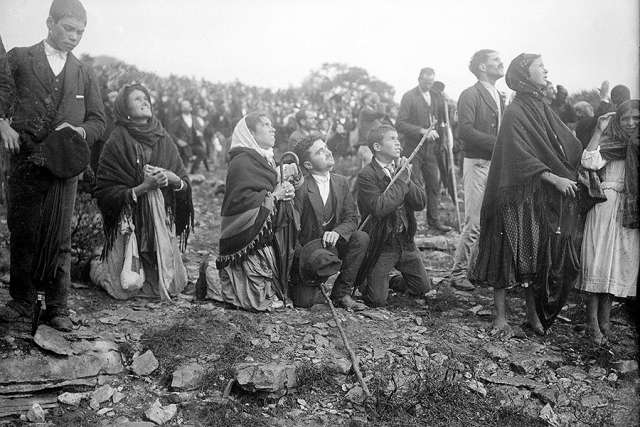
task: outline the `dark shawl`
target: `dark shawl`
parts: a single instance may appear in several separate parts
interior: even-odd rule
[[[506,81],[509,87],[516,91],[515,99],[506,109],[494,150],[482,207],[478,257],[469,274],[473,281],[500,288],[528,281],[534,286],[537,312],[544,327],[548,328],[562,307],[579,271],[580,236],[577,218],[579,214],[576,200],[562,196],[555,188],[541,181],[541,173],[547,172],[576,181],[583,146],[543,100],[541,89],[529,81],[528,68],[538,55],[522,54],[512,61],[507,72]]]
[[[123,213],[131,213],[134,222],[136,235],[141,251],[153,251],[153,224],[146,194],[139,197],[137,203],[132,202],[131,189],[144,181],[143,167],[148,164],[172,171],[185,182],[185,188],[178,192],[168,187],[161,189],[165,202],[165,207],[168,217],[174,222],[176,235],[180,237],[182,250],[186,245],[188,236],[193,225],[194,214],[192,200],[191,186],[176,146],[171,138],[154,115],[147,123],[140,124],[130,120],[126,104],[129,93],[135,89],[142,90],[150,100],[148,90],[140,85],[130,85],[121,89],[115,104],[116,127],[105,144],[99,162],[94,193],[102,214],[106,239],[104,255],[108,253],[115,239],[120,219]]]
[[[230,150],[229,154],[230,158],[226,180],[226,190],[221,209],[221,225],[220,252],[216,264],[218,269],[241,262],[258,249],[273,244],[273,229],[272,225],[275,208],[264,205],[267,194],[273,191],[277,183],[277,173],[267,160],[255,150],[244,147],[237,147]]]
[[[621,128],[620,119],[624,114],[633,109],[639,109],[639,100],[630,100],[621,104],[617,109],[616,114],[603,133],[603,138],[600,142],[600,154],[606,160],[625,160],[625,174],[623,212],[623,218],[622,223],[624,227],[631,228],[639,228],[638,195],[639,140],[637,128],[630,136]]]

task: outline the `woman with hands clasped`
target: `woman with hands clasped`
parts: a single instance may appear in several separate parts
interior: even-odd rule
[[[280,261],[286,254],[280,253],[288,249],[279,247],[276,237],[278,230],[290,226],[291,215],[282,215],[288,204],[280,202],[292,200],[295,196],[295,187],[288,181],[281,182],[274,160],[273,148],[275,141],[275,130],[269,118],[263,113],[253,112],[241,119],[235,127],[231,141],[225,194],[221,210],[221,227],[219,253],[216,263],[220,279],[219,286],[212,286],[215,290],[207,294],[210,298],[228,303],[247,310],[262,311],[278,308],[289,302],[286,290],[282,285],[288,279]],[[295,209],[290,214],[295,215]]]
[[[588,293],[587,314],[590,335],[593,342],[598,345],[603,344],[611,333],[609,316],[613,297],[633,297],[637,295],[638,275],[640,264],[640,239],[638,205],[638,127],[640,120],[640,103],[637,99],[624,102],[613,112],[599,117],[596,129],[582,156],[582,166],[588,170],[597,171],[606,200],[597,204],[587,213],[582,248],[582,259],[581,278],[576,287]]]
[[[90,273],[92,281],[103,288],[114,298],[125,299],[134,296],[158,296],[163,300],[169,300],[186,286],[187,278],[179,247],[184,247],[193,222],[193,210],[190,184],[175,143],[152,112],[150,95],[147,89],[138,83],[121,88],[115,103],[116,127],[106,143],[100,158],[96,176],[95,196],[102,214],[106,240],[101,259],[92,259]]]

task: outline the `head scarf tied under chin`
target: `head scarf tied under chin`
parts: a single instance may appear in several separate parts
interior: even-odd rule
[[[143,92],[151,104],[151,99],[150,94],[147,88],[140,84],[131,84],[123,87],[119,92],[115,102],[114,111],[116,124],[123,126],[135,140],[150,147],[154,146],[160,138],[164,137],[166,133],[160,122],[154,115],[147,121],[143,123],[137,122],[131,119],[128,104],[128,99],[130,94],[135,90],[139,90]]]
[[[637,127],[633,133],[629,134],[623,130],[620,121],[621,117],[630,111],[640,109],[640,103],[639,99],[635,99],[624,102],[617,108],[616,113],[603,133],[603,136],[600,142],[600,152],[603,158],[607,160],[625,160],[624,200],[623,205],[623,226],[629,228],[640,228],[640,214],[638,208],[639,179],[638,175],[639,161],[639,136]]]
[[[529,94],[541,98],[543,95],[540,87],[531,82],[529,72],[529,68],[534,61],[542,55],[536,54],[531,54],[523,53],[514,58],[508,68],[505,77],[505,79],[507,86],[519,94]]]
[[[232,140],[230,146],[230,150],[234,148],[241,147],[248,148],[257,151],[262,156],[273,166],[275,166],[273,149],[271,148],[266,149],[259,146],[250,130],[246,125],[245,116],[236,125],[232,135]]]

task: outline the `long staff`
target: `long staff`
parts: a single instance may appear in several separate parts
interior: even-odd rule
[[[429,131],[434,129],[435,123],[430,126],[422,137],[419,143],[410,155],[406,164],[394,175],[382,194],[385,194],[388,190],[399,178],[401,174],[411,163],[414,158],[422,147],[426,140]],[[369,214],[360,225],[357,230],[362,230],[371,218],[371,214]]]
[[[447,147],[451,182],[452,188],[453,201],[456,215],[457,227],[458,232],[462,231],[461,217],[458,203],[457,184],[454,161],[453,146],[454,139],[449,120],[449,114],[448,107],[449,106],[445,105],[445,124],[447,135]]]

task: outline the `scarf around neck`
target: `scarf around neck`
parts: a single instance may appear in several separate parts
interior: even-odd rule
[[[151,105],[151,97],[147,88],[141,84],[134,83],[123,87],[119,92],[115,102],[114,109],[115,120],[116,124],[123,126],[135,140],[152,148],[153,148],[159,139],[165,137],[167,133],[160,122],[154,114],[147,122],[142,123],[132,120],[128,106],[128,99],[130,94],[135,90],[141,90],[145,95]]]

